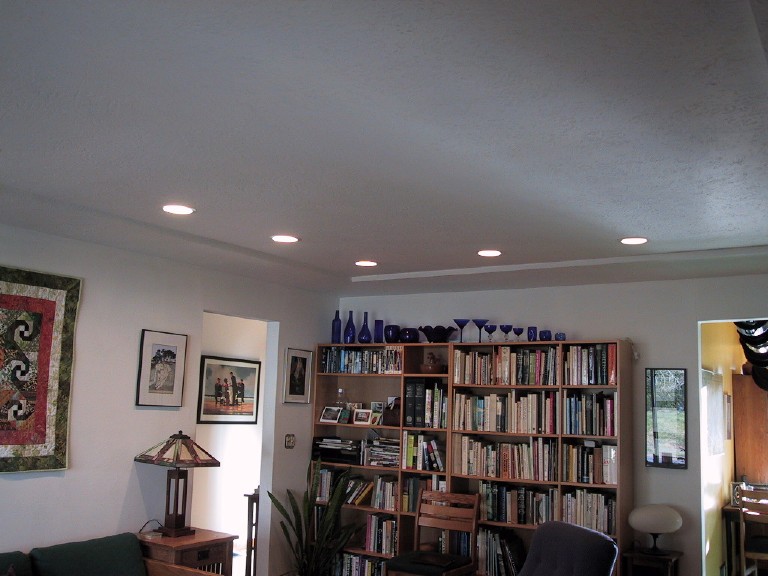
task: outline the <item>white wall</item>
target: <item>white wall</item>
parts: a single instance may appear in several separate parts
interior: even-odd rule
[[[364,311],[369,311],[369,323],[378,318],[403,326],[416,327],[426,324],[450,325],[453,318],[487,318],[498,324],[503,322],[566,332],[569,338],[631,338],[640,357],[634,367],[635,498],[637,503],[673,503],[683,516],[684,525],[680,532],[664,538],[667,547],[683,550],[685,554],[681,562],[680,574],[702,574],[701,478],[698,397],[698,321],[768,317],[768,306],[763,293],[768,276],[747,277],[515,290],[375,297],[371,298],[344,298],[339,302],[344,317],[347,310],[355,310],[358,321]],[[644,371],[645,367],[678,367],[687,369],[690,381],[688,387],[688,451],[691,456],[688,469],[683,471],[643,467],[644,419]],[[477,329],[471,324],[464,331],[465,339],[477,338]]]
[[[327,339],[328,323],[337,303],[329,297],[123,251],[0,226],[0,265],[83,278],[83,287],[75,338],[75,354],[70,421],[70,466],[66,471],[2,474],[0,486],[6,504],[0,508],[0,550],[28,550],[33,547],[139,529],[148,519],[163,518],[166,469],[133,462],[133,456],[179,430],[195,432],[199,359],[201,353],[204,311],[280,322],[279,335],[268,339],[265,359],[261,480],[262,491],[279,485],[278,494],[288,488],[302,490],[311,446],[310,408],[306,405],[284,405],[277,400],[282,390],[282,358],[286,347],[312,348],[317,341]],[[144,328],[182,333],[189,336],[182,408],[135,407],[135,396],[140,332]],[[260,574],[277,573],[267,569],[270,552],[280,555],[282,544],[278,526],[271,524],[271,506],[261,506],[258,567]],[[297,448],[291,452],[283,448],[283,435],[289,432],[297,433]],[[238,510],[246,524],[246,500],[242,495]],[[278,558],[274,562],[276,570],[285,563]],[[276,544],[270,548],[270,533]],[[216,472],[227,473],[226,465]]]

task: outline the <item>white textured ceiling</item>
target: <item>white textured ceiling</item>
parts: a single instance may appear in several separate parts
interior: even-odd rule
[[[3,0],[0,4],[0,223],[156,254],[274,281],[349,294],[487,289],[762,273],[768,273],[768,67],[761,39],[761,18],[746,1],[530,0],[479,1],[459,0],[276,0],[272,1],[146,0],[51,1]],[[170,200],[192,204],[198,211],[188,219],[168,217],[159,208]],[[269,236],[287,231],[302,236],[299,245],[275,246]],[[626,248],[617,241],[624,235],[648,235],[649,245]],[[480,259],[475,252],[490,246],[504,251],[500,259]],[[376,269],[359,269],[352,264],[361,257],[380,261]]]

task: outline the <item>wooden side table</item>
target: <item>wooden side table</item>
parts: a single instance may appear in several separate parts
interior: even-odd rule
[[[678,551],[668,550],[661,554],[650,554],[637,550],[631,550],[623,553],[624,562],[627,576],[644,576],[648,575],[671,576],[677,576],[678,572],[678,560],[684,554]]]
[[[144,534],[139,534],[139,540],[144,556],[149,558],[166,562],[172,564],[190,567],[224,576],[232,576],[233,542],[239,536],[196,528],[194,534],[172,538],[167,536],[149,538]]]

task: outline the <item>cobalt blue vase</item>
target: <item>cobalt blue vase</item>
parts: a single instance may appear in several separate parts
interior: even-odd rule
[[[364,312],[364,317],[362,326],[357,338],[359,343],[367,344],[372,341],[372,335],[368,325],[368,312]]]
[[[351,344],[355,343],[356,329],[353,318],[353,311],[350,311],[348,319],[344,331],[344,336],[343,336],[345,344]]]

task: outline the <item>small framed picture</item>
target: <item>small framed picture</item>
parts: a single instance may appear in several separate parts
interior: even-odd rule
[[[323,410],[320,417],[320,422],[331,423],[338,423],[339,418],[342,411],[341,407],[330,406],[326,406]]]
[[[371,423],[372,415],[372,411],[369,409],[365,409],[359,408],[354,410],[353,424],[368,425]]]
[[[197,422],[204,424],[208,423],[225,424],[253,424],[257,423],[261,369],[261,361],[209,356],[202,356],[201,359]]]
[[[350,419],[351,415],[351,410],[347,408],[342,408],[340,411],[338,421],[339,424],[349,424]]]
[[[284,381],[284,386],[283,403],[309,403],[312,378],[312,361],[313,355],[312,351],[287,348],[286,353],[284,372],[285,376]]]
[[[155,331],[145,329],[141,332],[139,366],[137,385],[136,400],[136,406],[157,406],[178,407],[182,406],[182,397],[185,368],[187,335]]]
[[[384,402],[378,401],[372,401],[371,404],[371,411],[374,413],[383,413],[384,407]]]

